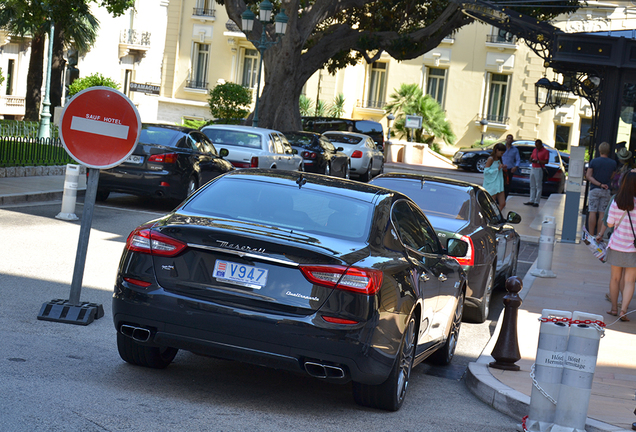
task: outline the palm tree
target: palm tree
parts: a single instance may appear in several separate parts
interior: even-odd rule
[[[345,103],[345,98],[343,93],[340,93],[335,96],[333,103],[330,106],[328,112],[329,116],[337,118],[341,118],[343,116],[345,109],[344,107]]]

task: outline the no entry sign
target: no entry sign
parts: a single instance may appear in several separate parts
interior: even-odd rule
[[[132,153],[138,141],[141,128],[141,122],[138,111],[131,101],[123,93],[108,87],[91,87],[80,92],[71,99],[64,109],[60,123],[60,137],[65,148],[71,157],[79,163],[91,168],[100,169],[107,169],[120,164]]]

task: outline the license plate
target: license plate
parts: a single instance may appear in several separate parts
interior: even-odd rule
[[[520,172],[523,174],[530,175],[531,171],[530,169],[522,168],[521,167]]]
[[[265,285],[267,280],[268,270],[257,267],[240,264],[221,260],[217,260],[215,266],[213,273],[213,277],[220,281],[224,282],[256,289],[260,289]]]
[[[138,164],[142,164],[144,159],[144,157],[143,156],[135,155],[130,155],[126,158],[125,162],[127,163]]]

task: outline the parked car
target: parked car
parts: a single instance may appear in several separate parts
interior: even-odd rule
[[[542,194],[547,196],[553,193],[564,193],[566,178],[566,171],[559,153],[556,149],[544,144],[544,147],[550,152],[550,158],[546,168],[547,175],[544,173]],[[534,141],[528,140],[519,140],[512,143],[518,148],[520,155],[520,167],[512,178],[511,185],[511,192],[522,193],[529,193],[529,178],[531,169],[530,156],[535,148]],[[481,148],[462,148],[457,151],[453,157],[453,164],[462,169],[483,172],[487,158],[490,157],[493,145]]]
[[[503,284],[508,277],[516,275],[520,242],[520,237],[512,225],[521,222],[521,216],[514,212],[509,212],[506,219],[503,218],[496,203],[488,193],[480,186],[465,182],[424,175],[390,173],[376,177],[370,183],[403,193],[415,201],[424,212],[436,231],[444,247],[449,239],[461,239],[469,244],[466,254],[457,258],[467,274],[468,283],[465,316],[472,321],[483,322],[488,318],[491,296],[496,283]]]
[[[351,175],[359,178],[363,181],[368,181],[375,175],[382,173],[384,169],[384,154],[378,150],[373,139],[366,135],[357,133],[349,132],[327,131],[322,135],[328,139],[337,147],[342,147],[344,153],[348,155],[350,159],[350,167]]]
[[[304,116],[302,119],[303,130],[319,133],[323,133],[327,131],[344,131],[360,133],[370,136],[375,142],[377,147],[380,151],[384,151],[384,134],[382,125],[378,122],[370,120],[357,120],[337,118],[327,117],[314,117]]]
[[[218,147],[227,149],[229,153],[227,158],[236,168],[264,168],[288,170],[303,170],[302,158],[294,152],[285,136],[280,132],[274,130],[249,126],[223,125],[207,125],[200,130]]]
[[[402,194],[379,187],[317,174],[258,169],[233,171],[210,182],[171,213],[136,228],[128,237],[118,271],[112,307],[119,354],[128,363],[153,368],[166,368],[180,349],[203,355],[290,370],[335,383],[353,382],[353,395],[357,404],[396,411],[403,403],[412,367],[427,358],[444,365],[452,360],[460,329],[466,285],[466,275],[455,258],[450,257],[424,214],[414,202]],[[467,243],[454,239],[448,242],[451,250],[464,254]]]
[[[349,157],[344,153],[342,147],[337,148],[327,139],[320,134],[309,132],[283,132],[292,147],[303,159],[303,167],[305,172],[321,173],[322,174],[345,178],[349,178],[350,174],[350,166]]]
[[[185,127],[156,124],[142,124],[139,141],[132,154],[121,164],[113,168],[100,171],[96,199],[105,201],[111,192],[119,192],[139,195],[182,200],[194,192],[197,188],[218,175],[231,171],[235,168],[222,157],[227,155],[227,151],[218,151],[205,135],[196,130]]]

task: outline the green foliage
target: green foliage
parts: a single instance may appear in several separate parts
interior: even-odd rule
[[[417,84],[402,84],[399,89],[389,96],[391,100],[385,107],[385,111],[395,114],[394,129],[404,137],[408,136],[409,131],[405,127],[406,115],[414,115],[422,117],[422,129],[415,131],[415,141],[433,143],[433,137],[441,138],[446,143],[451,145],[455,142],[456,137],[452,130],[451,124],[446,119],[445,113],[436,101],[428,95],[423,95],[422,91]]]
[[[301,93],[299,100],[300,115],[303,116],[311,116],[313,113],[313,101],[305,95]]]
[[[314,114],[314,116],[321,117],[322,117],[326,116],[327,112],[327,105],[324,101],[320,100],[318,100],[315,105]]]
[[[330,117],[341,118],[344,114],[345,109],[344,108],[345,102],[345,98],[343,93],[338,93],[334,99],[328,110],[328,114]]]
[[[177,126],[182,126],[191,128],[195,129],[199,129],[204,126],[205,126],[211,122],[204,120],[184,119],[182,124],[177,124]]]
[[[214,89],[210,90],[209,104],[211,113],[214,118],[219,119],[225,123],[232,124],[237,124],[250,113],[249,107],[252,101],[251,94],[251,90],[238,84],[226,82],[226,83],[216,85]]]
[[[2,73],[2,69],[0,67],[0,86],[4,81],[5,79]]]
[[[98,73],[85,77],[76,79],[69,87],[68,95],[71,97],[83,90],[87,88],[97,86],[101,86],[110,87],[115,89],[119,89],[119,84],[110,78],[102,76],[100,73]]]
[[[501,142],[501,140],[485,139],[484,140],[483,146],[481,143],[481,140],[476,141],[470,148],[485,148],[497,142]]]

